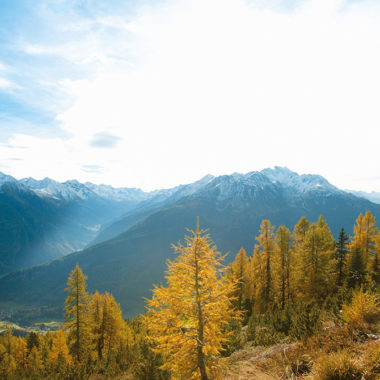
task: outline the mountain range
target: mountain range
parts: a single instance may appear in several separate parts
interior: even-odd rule
[[[319,175],[299,175],[286,168],[276,167],[246,174],[237,173],[216,177],[209,175],[194,183],[148,193],[135,189],[116,189],[71,181],[62,184],[71,188],[80,189],[81,201],[75,198],[77,202],[91,209],[93,193],[103,202],[118,205],[119,215],[111,222],[110,213],[104,220],[108,219],[98,233],[87,239],[87,248],[58,258],[45,264],[7,274],[0,278],[0,310],[51,307],[61,318],[65,295],[64,289],[68,275],[77,262],[88,277],[89,291],[110,291],[120,303],[125,315],[129,317],[145,311],[143,297],[149,297],[153,285],[164,281],[166,259],[175,257],[171,244],[182,241],[187,228],[195,228],[196,216],[200,217],[201,228],[208,228],[212,239],[223,253],[230,252],[226,261],[231,261],[242,246],[251,254],[260,224],[263,219],[268,219],[276,226],[285,225],[292,229],[302,215],[315,222],[321,213],[336,236],[342,226],[350,233],[359,213],[369,210],[380,219],[380,205],[337,188]],[[42,200],[58,198],[59,203],[64,195],[68,205],[74,200],[63,191],[47,191],[48,186],[28,185],[27,191]],[[86,191],[91,191],[90,197]]]
[[[140,190],[124,188],[118,189],[103,185],[98,186],[90,183],[82,184],[74,180],[62,183],[46,178],[40,181],[30,178],[17,180],[0,172],[0,275],[22,268],[43,263],[84,248],[96,235],[101,226],[134,207],[141,201],[150,195]]]

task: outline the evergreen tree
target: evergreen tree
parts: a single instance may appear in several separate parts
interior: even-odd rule
[[[336,243],[336,249],[337,271],[337,285],[340,286],[343,284],[344,278],[344,268],[348,251],[347,244],[348,240],[348,236],[345,232],[344,228],[342,228],[339,234],[339,237],[337,242]]]
[[[218,252],[208,236],[203,231],[199,231],[198,222],[196,232],[190,231],[192,235],[185,238],[186,244],[173,247],[180,254],[175,261],[168,261],[167,280],[168,286],[155,287],[153,291],[153,298],[147,301],[149,313],[147,319],[151,336],[157,345],[156,352],[165,354],[166,360],[164,368],[170,369],[173,379],[199,379],[203,380],[220,378],[221,361],[220,354],[228,337],[226,330],[232,318],[239,316],[239,312],[233,312],[231,300],[228,296],[236,290],[236,284],[221,277],[224,270],[221,263],[224,257]]]
[[[366,273],[365,266],[362,254],[360,248],[356,247],[352,253],[349,265],[349,269],[347,285],[351,288],[359,287],[364,281]]]
[[[38,335],[34,332],[33,331],[28,334],[26,339],[27,345],[27,350],[28,354],[30,353],[33,347],[35,347],[39,348],[40,346],[40,341]]]
[[[67,281],[68,286],[65,290],[69,293],[65,302],[65,328],[68,332],[69,349],[72,356],[79,362],[85,359],[89,349],[90,336],[89,325],[89,317],[88,313],[89,305],[89,295],[86,290],[86,277],[77,264],[75,268],[71,273]]]
[[[375,251],[374,256],[372,263],[371,274],[372,280],[376,283],[374,284],[379,285],[380,283],[380,253],[377,251]]]

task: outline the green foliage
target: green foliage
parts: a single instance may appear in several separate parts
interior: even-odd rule
[[[319,330],[321,326],[321,322],[320,318],[321,314],[321,309],[319,305],[315,303],[302,303],[295,307],[292,313],[292,324],[290,330],[290,335],[298,339],[304,339],[312,336]]]
[[[275,322],[269,319],[264,315],[259,316],[253,313],[249,319],[247,331],[247,336],[248,340],[252,341],[255,345],[262,346],[267,346],[279,343],[283,341],[286,337],[285,333],[280,330],[282,329],[277,330],[276,327],[283,327],[281,323],[276,326],[276,322],[278,323],[279,320],[275,318]]]
[[[236,320],[231,320],[226,329],[226,333],[229,337],[227,341],[223,344],[223,350],[221,354],[224,356],[229,356],[235,351],[241,348],[242,347],[241,340],[242,342],[241,331],[241,324],[240,322]]]
[[[335,256],[337,264],[337,284],[338,286],[342,286],[344,281],[345,275],[344,268],[345,270],[346,261],[346,257],[348,253],[347,243],[349,239],[343,227],[339,233],[339,237],[337,242],[336,243],[336,251]]]
[[[361,286],[365,281],[365,277],[366,273],[365,264],[363,259],[363,255],[359,247],[355,247],[351,255],[351,259],[349,265],[348,277],[347,282],[348,287],[353,288],[357,288]]]

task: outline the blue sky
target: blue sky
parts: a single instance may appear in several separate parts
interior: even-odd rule
[[[99,183],[155,189],[193,181],[208,173],[218,175],[237,171],[244,172],[281,164],[301,173],[320,173],[339,187],[380,191],[380,162],[378,158],[380,86],[380,3],[375,0],[164,0],[158,1],[0,0],[0,171],[19,177],[31,176],[41,178],[48,176],[61,181],[72,178]]]

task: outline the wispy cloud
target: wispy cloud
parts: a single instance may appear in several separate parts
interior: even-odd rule
[[[102,148],[113,148],[117,146],[121,139],[119,137],[107,134],[108,133],[98,133],[94,135],[93,136],[89,144],[93,147]]]
[[[91,173],[101,173],[103,170],[102,166],[98,165],[82,165],[82,169],[84,172]]]

